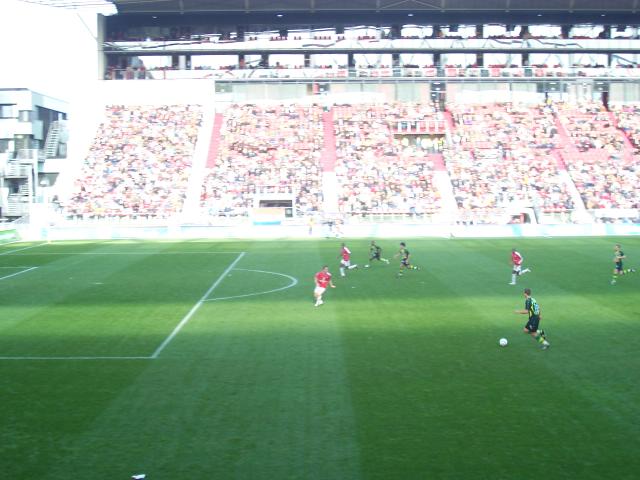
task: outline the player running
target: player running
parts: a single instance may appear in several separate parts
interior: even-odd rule
[[[614,247],[614,259],[613,259],[615,266],[614,265],[613,276],[611,281],[611,285],[615,285],[617,282],[618,276],[636,272],[636,268],[623,269],[623,261],[626,257],[624,253],[621,249],[621,245],[617,243]]]
[[[376,260],[381,261],[387,264],[389,264],[389,260],[385,258],[381,257],[382,253],[382,251],[381,247],[376,244],[375,241],[371,241],[370,248],[370,256],[369,260],[370,264],[373,260]],[[367,268],[371,265],[367,264],[366,263],[365,268]]]
[[[332,275],[329,271],[329,267],[326,265],[324,265],[321,270],[315,274],[314,279],[316,285],[314,290],[315,304],[315,308],[323,304],[322,296],[326,290],[327,286],[330,286],[331,288],[335,288],[335,286],[332,282]]]
[[[400,257],[400,270],[396,276],[398,277],[403,276],[403,270],[407,269],[410,270],[419,270],[419,267],[412,265],[410,258],[410,253],[406,246],[405,242],[400,242],[400,249],[397,254],[394,255],[394,258]]]
[[[351,270],[359,267],[357,264],[352,265],[350,261],[351,256],[351,252],[347,246],[343,242],[341,245],[341,251],[338,257],[340,260],[340,273],[342,277],[346,277],[345,269]]]
[[[546,338],[544,330],[538,329],[541,316],[540,311],[540,307],[536,300],[531,295],[531,289],[525,287],[524,291],[525,303],[525,308],[522,310],[515,310],[515,314],[528,314],[528,321],[524,328],[524,332],[529,334],[541,344],[541,348],[546,350],[550,345]]]
[[[512,271],[512,279],[509,285],[516,285],[516,277],[531,271],[529,268],[522,269],[523,256],[514,248],[511,253]]]

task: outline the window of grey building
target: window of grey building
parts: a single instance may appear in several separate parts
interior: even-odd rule
[[[0,118],[16,118],[16,105],[14,104],[0,104]]]

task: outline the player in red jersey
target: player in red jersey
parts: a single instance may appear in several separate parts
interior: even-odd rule
[[[522,269],[523,256],[514,248],[511,253],[512,273],[512,279],[509,285],[516,285],[516,277],[523,274],[527,273],[531,271],[529,268]]]
[[[358,264],[351,264],[350,260],[351,256],[351,252],[347,246],[343,242],[341,245],[341,251],[338,257],[340,260],[340,272],[342,277],[346,277],[345,269],[351,270],[352,269],[358,268]]]
[[[326,264],[321,270],[315,274],[314,279],[315,283],[314,296],[316,300],[315,305],[317,307],[323,304],[322,296],[328,286],[335,289],[335,286],[332,282],[332,275],[329,271],[329,268]]]

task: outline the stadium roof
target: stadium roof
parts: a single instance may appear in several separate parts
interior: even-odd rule
[[[185,13],[208,12],[244,12],[248,13],[267,12],[317,12],[358,11],[379,12],[390,11],[424,12],[435,11],[447,12],[466,11],[501,11],[505,12],[526,11],[571,12],[622,12],[637,13],[640,0],[138,0],[110,0],[117,6],[119,13]],[[58,0],[70,3],[82,3],[81,0]],[[83,0],[89,3],[97,0]]]
[[[346,0],[160,0],[21,0],[27,2],[65,8],[94,8],[115,5],[120,14],[135,13],[187,13],[210,12],[243,12],[247,13],[270,12],[328,12],[351,11],[382,12],[386,11],[429,12],[494,11],[511,12],[526,11],[569,12],[599,12],[636,13],[640,7],[640,0]]]
[[[19,0],[24,3],[28,3],[44,5],[48,6],[72,9],[101,7],[114,5],[113,0]]]
[[[91,9],[106,15],[112,15],[117,13],[117,9],[113,0],[19,0],[24,3],[28,3],[68,9]]]

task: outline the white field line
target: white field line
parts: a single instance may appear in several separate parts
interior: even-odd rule
[[[201,252],[190,251],[186,252],[49,252],[39,253],[36,255],[154,255],[192,255],[225,254],[239,254],[245,252],[231,251],[207,251]],[[10,252],[2,253],[0,255],[8,255],[14,252],[22,250],[21,248]],[[18,254],[17,256],[27,256],[31,254]],[[26,247],[30,249],[35,247]]]
[[[26,270],[25,270],[1,277],[0,276],[0,281],[6,279],[17,276],[18,275],[29,272],[30,271],[39,268],[34,266],[34,267],[27,268]]]
[[[244,256],[246,252],[241,252],[238,256],[218,278],[204,294],[201,298],[184,317],[171,333],[154,352],[150,357],[154,359],[157,358],[164,349],[175,337],[200,307],[211,293],[215,290],[222,281],[235,266]]]
[[[8,242],[2,243],[2,245],[9,245],[17,243],[21,243],[24,241],[20,239],[19,239],[17,240],[16,240]]]
[[[16,252],[20,252],[21,251],[39,247],[47,244],[45,243],[41,243],[43,244],[34,245],[22,248],[11,250],[7,252],[0,253],[0,256],[9,255],[10,255]]]
[[[208,302],[211,301],[216,301],[225,300],[255,296],[263,295],[280,291],[288,289],[293,287],[298,284],[298,280],[296,278],[286,274],[275,272],[259,270],[247,269],[234,269],[237,271],[245,271],[252,272],[269,274],[274,275],[285,277],[291,280],[291,283],[283,287],[266,291],[247,294],[224,297],[213,298],[204,300]]]
[[[23,360],[21,361],[29,360],[147,360],[153,358],[146,356],[147,357],[141,356],[75,356],[63,357],[59,356],[51,357],[23,356],[1,356],[0,360]]]

